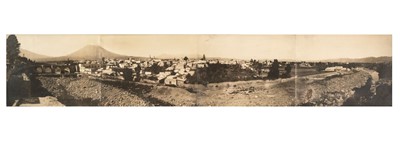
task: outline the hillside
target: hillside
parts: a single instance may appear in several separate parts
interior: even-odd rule
[[[35,61],[47,58],[52,58],[49,56],[43,55],[29,51],[30,50],[20,49],[20,53],[19,55]]]
[[[100,60],[102,57],[107,58],[127,58],[128,56],[117,54],[109,51],[100,46],[94,45],[88,45],[72,53],[65,56],[56,57],[48,58],[41,59],[41,61],[56,61],[73,60]]]
[[[93,59],[91,60],[97,59],[101,59],[102,57],[109,58],[117,58],[124,57],[124,55],[120,55],[109,51],[100,46],[94,45],[88,45],[66,56],[64,57],[66,57],[73,60],[81,60],[83,59],[88,60]]]

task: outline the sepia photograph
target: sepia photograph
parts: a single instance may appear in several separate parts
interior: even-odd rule
[[[398,2],[393,0],[371,1],[340,0],[332,1],[310,0],[241,0],[237,1],[209,0],[158,0],[136,1],[116,0],[106,1],[64,0],[59,1],[45,0],[34,1],[24,0],[0,1],[0,9],[3,57],[1,61],[3,86],[0,111],[0,159],[216,159],[399,159],[400,122],[400,93],[399,58],[400,21],[396,20],[400,14]]]
[[[38,34],[8,34],[7,39],[7,105],[12,107],[27,106],[194,106],[392,106],[392,35],[224,35],[209,35],[205,34],[191,35],[156,35],[137,35],[125,34],[120,35]]]

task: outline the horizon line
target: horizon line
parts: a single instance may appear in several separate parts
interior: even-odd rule
[[[325,59],[302,59],[296,60],[298,59],[284,58],[249,58],[251,59],[243,58],[236,58],[212,56],[208,57],[209,58],[220,58],[229,59],[246,60],[255,59],[260,60],[260,59],[264,60],[271,59],[278,59],[289,61],[324,61],[328,60],[347,59],[355,59],[370,58],[389,57],[393,57],[392,55],[388,56],[389,55],[386,55],[382,56],[374,56],[354,57],[341,57]],[[105,49],[105,50],[118,55],[129,57],[135,57],[150,58],[146,56],[124,55],[126,54],[123,54],[117,53],[109,50],[100,45],[92,44],[88,44],[70,53],[64,55],[58,56],[47,55],[35,52],[32,51],[22,47],[22,45],[20,49],[22,49],[30,52],[36,54],[43,56],[48,56],[48,58],[55,58],[67,56],[72,54],[86,47],[91,46],[99,47]],[[200,54],[196,54],[201,56],[196,57],[193,57],[194,54],[186,55],[187,57],[192,58],[202,58],[202,55],[208,55],[204,53]],[[169,59],[174,58],[178,58],[180,57],[174,57],[162,58],[155,56],[153,56],[153,57],[161,59]],[[159,56],[162,55],[172,56],[173,55],[165,53],[161,53],[157,55]],[[180,58],[182,58],[186,57],[184,56]],[[45,59],[47,58],[43,58],[41,59]]]

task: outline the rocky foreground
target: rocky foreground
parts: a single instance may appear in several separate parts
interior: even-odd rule
[[[392,94],[391,89],[391,82],[383,82],[380,80],[377,72],[366,69],[360,69],[349,72],[343,72],[322,78],[313,78],[307,77],[296,80],[297,84],[296,93],[296,104],[302,106],[339,106],[346,105],[344,106],[361,105],[372,105],[376,106],[385,105],[391,105],[391,98]],[[381,88],[387,89],[383,91],[378,91],[383,89]],[[385,99],[381,97],[385,95]]]
[[[120,81],[104,81],[96,79],[91,79],[87,77],[79,78],[42,77],[37,77],[40,84],[41,89],[35,89],[42,91],[41,94],[54,96],[58,98],[60,102],[68,106],[191,106],[196,104],[196,94],[190,92],[185,89],[165,86],[159,86],[152,84],[148,84]]]
[[[344,72],[325,73],[297,78],[293,78],[273,80],[261,80],[217,83],[210,84],[206,86],[200,85],[187,85],[183,87],[172,87],[155,84],[151,84],[117,81],[105,81],[97,79],[91,79],[87,77],[78,78],[42,77],[37,77],[38,86],[35,90],[39,92],[40,96],[54,96],[63,104],[69,106],[331,106],[354,105],[391,105],[391,80],[381,81],[376,72],[364,69]]]
[[[65,105],[86,106],[133,106],[142,106],[153,105],[142,98],[138,95],[130,93],[122,89],[114,87],[109,85],[103,84],[97,81],[91,80],[87,78],[66,78],[44,77],[38,77],[38,80],[42,83],[42,87],[46,89],[50,94],[58,98],[60,102],[64,103]]]

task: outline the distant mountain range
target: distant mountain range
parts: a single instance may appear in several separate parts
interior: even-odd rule
[[[117,54],[109,51],[100,46],[94,45],[88,45],[74,52],[64,56],[55,57],[51,57],[36,59],[38,61],[56,61],[75,60],[99,60],[103,57],[108,58],[123,58],[128,57],[128,56]]]
[[[96,45],[88,45],[74,52],[64,56],[54,57],[43,55],[26,50],[22,48],[20,55],[28,58],[32,60],[44,62],[45,61],[54,61],[77,60],[100,60],[102,57],[107,58],[118,58],[122,59],[133,58],[137,58],[143,60],[150,58],[148,57],[144,57],[130,56],[118,54],[107,50],[100,46]],[[392,57],[386,56],[382,56],[378,57],[354,58],[341,58],[337,59],[321,60],[323,62],[348,62],[371,63],[376,63],[388,62],[392,61]],[[207,59],[232,60],[230,58],[210,57],[207,57]],[[164,54],[156,57],[162,59],[167,58],[171,58],[175,57]],[[196,57],[192,56],[187,56],[191,59],[198,59],[202,56]],[[182,58],[185,56],[178,56],[175,58]]]
[[[20,49],[20,56],[30,58],[28,59],[34,60],[38,60],[42,59],[51,58],[50,56],[43,55],[29,51],[24,49]]]
[[[346,62],[353,63],[381,63],[390,62],[392,61],[392,57],[390,56],[382,56],[378,57],[374,57],[356,58],[340,58],[336,59],[322,60],[322,62],[339,62],[348,63]]]

